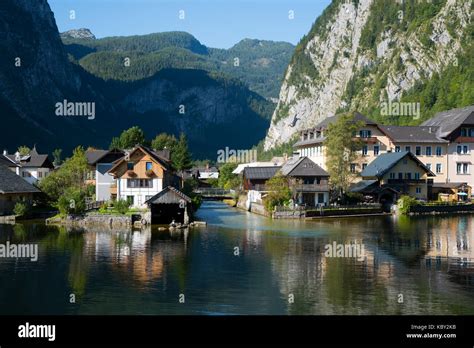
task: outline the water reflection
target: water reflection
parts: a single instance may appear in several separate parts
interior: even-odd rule
[[[207,227],[171,232],[148,228],[140,230],[93,229],[89,230],[47,226],[36,224],[0,225],[0,242],[39,243],[39,260],[35,263],[19,259],[0,259],[0,313],[5,314],[325,314],[474,314],[474,252],[472,247],[474,229],[472,216],[398,218],[382,217],[363,219],[332,219],[316,221],[276,221],[228,208],[219,202],[206,203],[198,213],[199,218],[210,223]],[[366,258],[362,261],[352,258],[328,258],[324,256],[325,245],[334,242],[344,244],[355,243],[364,244]],[[70,293],[76,294],[77,302],[72,304],[68,302]],[[186,294],[186,303],[178,303],[179,294]],[[288,300],[290,295],[294,297],[294,302]]]

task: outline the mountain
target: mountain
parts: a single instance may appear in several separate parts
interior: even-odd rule
[[[101,127],[96,120],[89,120],[83,117],[67,117],[57,116],[55,112],[55,104],[66,99],[72,101],[96,101],[97,113],[103,115],[114,113],[114,109],[92,86],[93,78],[83,78],[83,70],[69,63],[57,30],[53,15],[46,0],[2,0],[0,4],[0,82],[0,113],[2,117],[3,129],[0,146],[14,148],[23,144],[32,146],[35,141],[41,150],[52,150],[55,146],[60,147],[68,143],[79,143],[86,138],[100,137]]]
[[[403,1],[387,0],[334,0],[316,21],[309,32],[298,44],[286,72],[279,96],[278,104],[272,116],[272,122],[264,143],[266,150],[293,140],[298,131],[311,127],[338,112],[357,110],[383,123],[402,124],[417,124],[430,117],[437,111],[474,104],[474,62],[472,8],[472,0],[435,0],[427,1],[407,0]],[[382,116],[383,106],[391,102],[407,102],[420,103],[421,117],[389,115]]]
[[[209,54],[208,49],[190,35],[181,33],[177,35],[158,34],[142,37],[95,39],[92,33],[85,28],[62,35],[62,42],[51,10],[46,0],[2,0],[0,4],[0,111],[4,125],[0,147],[13,151],[20,145],[37,146],[43,152],[61,148],[66,152],[79,145],[101,147],[108,147],[112,137],[120,134],[123,130],[135,125],[142,127],[148,139],[164,131],[178,135],[181,131],[187,134],[191,150],[196,158],[215,158],[217,151],[227,146],[237,149],[248,149],[265,136],[274,104],[249,89],[245,83],[216,71],[209,71],[195,66],[191,69],[185,65],[164,64],[158,69],[153,65],[155,53],[159,55],[161,60],[171,59],[174,53],[181,51],[186,58],[190,56],[203,57]],[[96,108],[94,117],[56,115],[58,108],[65,101],[75,103],[86,103]],[[130,68],[138,70],[119,74],[119,68],[107,63],[125,52],[133,52]],[[85,49],[104,60],[96,65],[97,71],[87,71],[77,61]],[[143,57],[152,73],[141,71],[133,57]],[[116,71],[118,77],[103,78],[108,68]]]
[[[64,32],[60,34],[61,39],[65,40],[70,39],[96,39],[95,35],[88,29],[86,28],[81,28],[79,29],[75,29]]]
[[[284,72],[291,58],[294,48],[290,43],[250,39],[244,39],[229,49],[223,49],[209,48],[202,44],[191,34],[183,32],[168,32],[137,36],[119,37],[110,37],[94,40],[87,38],[71,38],[70,31],[62,34],[63,40],[67,51],[84,69],[97,76],[104,79],[115,79],[127,81],[137,80],[151,76],[164,68],[195,69],[200,69],[212,72],[219,72],[246,83],[251,90],[267,98],[277,99]],[[130,59],[130,66],[124,70],[124,62],[126,58]]]

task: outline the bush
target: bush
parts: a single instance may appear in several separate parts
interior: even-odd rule
[[[22,216],[26,215],[29,211],[30,210],[30,206],[25,202],[17,202],[14,207],[13,211],[16,216]]]
[[[121,214],[125,214],[128,212],[131,205],[131,203],[127,200],[118,200],[114,202],[114,208],[117,212]]]
[[[291,192],[287,178],[282,176],[281,174],[277,174],[277,175],[267,181],[266,185],[269,192],[267,196],[264,200],[264,204],[265,208],[268,212],[272,212],[276,206],[288,205],[291,198]]]
[[[401,214],[406,215],[411,212],[412,208],[415,206],[420,205],[420,202],[414,198],[409,196],[403,196],[398,200],[397,205],[398,210]]]
[[[59,199],[57,203],[57,207],[59,211],[62,216],[69,214],[80,214],[85,212],[86,207],[85,200],[86,192],[79,189],[73,188],[68,188],[65,192]]]

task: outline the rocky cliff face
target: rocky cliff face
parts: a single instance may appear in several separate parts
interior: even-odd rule
[[[95,35],[88,29],[86,28],[81,28],[79,29],[74,29],[64,32],[60,34],[61,39],[96,39]]]
[[[334,0],[316,22],[310,32],[300,43],[287,70],[281,90],[277,107],[272,117],[272,122],[265,141],[265,150],[289,141],[298,131],[312,126],[342,110],[380,110],[380,105],[384,102],[400,100],[404,93],[412,89],[418,81],[429,78],[449,66],[458,63],[457,58],[472,41],[472,0],[399,1],[371,0]]]

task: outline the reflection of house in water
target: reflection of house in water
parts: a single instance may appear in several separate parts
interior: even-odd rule
[[[168,231],[162,232],[152,232],[151,227],[137,231],[124,230],[118,231],[114,230],[90,231],[84,234],[87,246],[88,254],[92,254],[95,259],[104,263],[108,263],[112,269],[126,276],[128,280],[132,279],[141,283],[148,283],[163,278],[166,274],[166,264],[173,264],[173,259],[183,256],[186,250],[185,241],[187,237],[187,231],[179,231],[177,235]]]
[[[453,219],[439,219],[435,228],[432,229],[432,233],[428,234],[428,242],[429,249],[425,258],[425,267],[428,269],[442,269],[455,276],[454,281],[465,283],[474,283],[474,250],[473,246],[474,236],[474,226],[471,218],[464,216]]]

